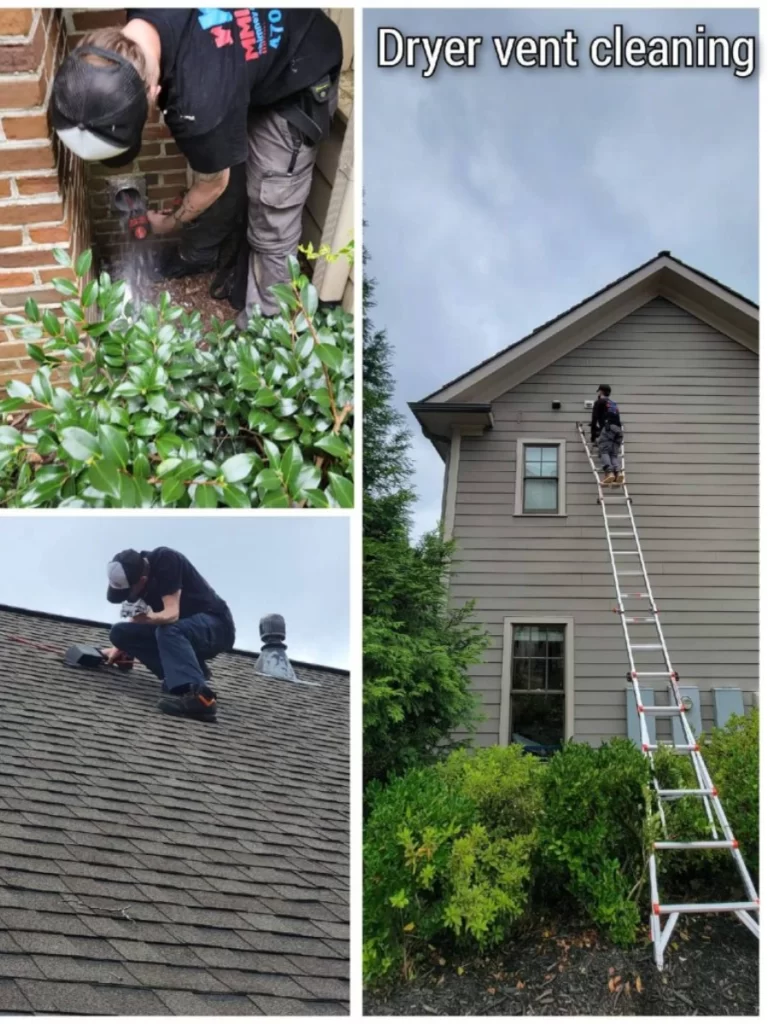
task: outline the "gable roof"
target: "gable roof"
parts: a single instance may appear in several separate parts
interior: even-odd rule
[[[663,251],[656,256],[606,286],[453,380],[411,407],[428,436],[445,439],[445,428],[455,423],[477,426],[479,408],[485,404],[485,426],[492,425],[488,403],[654,298],[666,298],[751,350],[758,351],[758,305],[713,278]],[[462,416],[459,406],[467,406],[467,417]]]
[[[0,1013],[246,1015],[347,1013],[349,820],[348,755],[348,674],[293,661],[297,676],[320,685],[283,682],[255,674],[255,655],[236,651],[210,663],[221,706],[216,724],[171,718],[156,711],[158,681],[139,665],[126,674],[113,669],[81,670],[65,667],[61,654],[72,643],[107,644],[106,626],[0,606],[0,673],[3,694],[0,747]]]

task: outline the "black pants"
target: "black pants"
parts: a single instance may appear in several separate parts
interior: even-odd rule
[[[240,245],[245,242],[247,222],[247,200],[245,163],[230,168],[230,177],[226,190],[211,206],[183,228],[178,250],[183,260],[201,268],[212,269],[235,257]]]
[[[110,632],[110,640],[114,646],[137,659],[158,678],[164,681],[164,691],[181,693],[206,685],[201,663],[231,648],[230,626],[221,619],[207,613],[199,613],[166,625],[158,625],[122,621],[114,625]]]

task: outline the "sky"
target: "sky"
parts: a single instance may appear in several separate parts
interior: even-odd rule
[[[0,578],[0,604],[108,622],[117,621],[120,609],[106,602],[106,565],[116,553],[127,548],[146,550],[165,545],[183,553],[231,608],[237,629],[236,648],[252,651],[260,650],[259,619],[267,613],[280,613],[286,620],[289,658],[349,670],[349,522],[345,518],[309,515],[300,517],[243,516],[149,516],[95,515],[15,516],[5,512],[0,518],[0,548],[3,557]]]
[[[413,433],[414,480],[419,494],[413,532],[434,528],[439,518],[444,466],[407,407],[664,249],[756,301],[758,288],[758,75],[736,79],[731,69],[596,69],[588,61],[589,40],[610,33],[617,22],[631,35],[693,35],[699,22],[713,35],[746,36],[757,34],[757,11],[744,10],[367,10],[364,14],[364,99],[363,122],[365,245],[370,257],[369,273],[377,282],[373,320],[393,345],[397,405]],[[377,68],[377,27],[391,26],[408,35],[484,36],[475,69],[440,66],[431,78],[422,78],[423,58],[413,67]],[[579,68],[500,68],[490,36],[560,35],[570,27],[579,38]]]

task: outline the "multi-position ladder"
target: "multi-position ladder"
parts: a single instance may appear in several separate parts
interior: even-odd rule
[[[678,686],[679,676],[672,665],[647,571],[626,482],[620,487],[602,487],[599,473],[583,424],[576,424],[598,488],[598,502],[602,511],[617,598],[616,613],[620,616],[629,665],[626,678],[632,687],[638,712],[642,750],[650,760],[661,823],[665,837],[667,833],[664,802],[683,798],[697,798],[703,802],[712,839],[684,842],[666,840],[654,842],[649,859],[651,902],[650,929],[657,967],[662,970],[665,949],[681,914],[696,914],[733,912],[759,939],[759,899],[737,841],[733,834],[687,717],[686,706]],[[740,875],[748,898],[743,902],[662,904],[659,899],[655,853],[667,850],[693,850],[697,849],[728,849]],[[646,718],[650,715],[679,721],[684,742],[667,745],[675,752],[690,757],[697,784],[695,789],[662,789],[655,776],[653,754],[662,744],[650,742]],[[644,704],[640,686],[645,678],[651,681],[664,679],[670,702],[660,705]],[[654,671],[638,670],[636,653],[658,651],[664,668]],[[635,643],[630,631],[643,624],[653,624],[656,634],[654,643]],[[629,601],[645,603],[640,610],[626,608]],[[642,584],[640,590],[633,590],[632,577]],[[624,450],[622,445],[621,464],[624,470]]]

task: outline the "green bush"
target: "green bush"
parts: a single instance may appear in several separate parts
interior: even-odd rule
[[[443,765],[412,769],[386,786],[377,781],[368,787],[369,814],[364,829],[364,973],[368,982],[383,978],[399,965],[407,976],[415,960],[440,933],[474,941],[480,948],[500,941],[527,908],[536,823],[540,802],[535,794],[540,785],[539,764],[522,764],[534,760],[513,747],[469,754],[454,752]],[[521,810],[517,818],[500,810],[501,799],[519,802]]]
[[[282,314],[271,319],[254,318],[244,335],[214,319],[205,333],[199,312],[187,313],[171,304],[168,294],[137,311],[125,303],[125,285],[104,274],[86,284],[92,256],[86,251],[76,263],[77,283],[61,277],[52,283],[64,297],[62,319],[28,299],[24,314],[4,317],[26,342],[29,355],[40,366],[30,383],[9,381],[0,414],[14,419],[0,426],[0,507],[302,507],[352,506],[353,321],[341,308],[319,309],[316,289],[301,272],[297,260],[290,260],[291,283],[274,287]],[[52,372],[67,378],[68,387],[56,386]],[[56,251],[58,262],[69,267],[67,255]]]
[[[647,815],[650,804],[650,766],[643,754],[627,739],[616,739],[595,749],[585,744],[568,743],[551,760],[544,775],[544,816],[539,853],[543,892],[554,902],[566,892],[617,944],[628,945],[635,941],[640,920],[637,902],[641,891],[653,822]]]
[[[744,716],[733,716],[725,727],[713,729],[700,740],[703,756],[734,834],[739,841],[746,864],[756,881],[759,871],[759,715],[756,708]],[[665,853],[657,859],[660,876],[683,891],[693,879],[697,885],[740,885],[730,854],[719,850],[701,850],[682,853]],[[711,839],[711,832],[701,799],[684,798],[665,804],[668,837],[677,840]],[[698,785],[690,758],[673,754],[666,748],[653,755],[661,788],[694,788]]]

